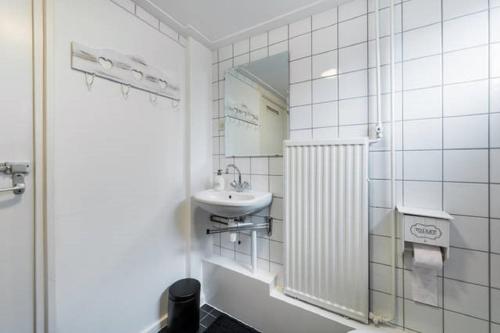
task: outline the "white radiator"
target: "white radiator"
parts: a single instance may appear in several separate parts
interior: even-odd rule
[[[318,306],[363,322],[368,322],[369,303],[368,212],[368,152],[369,142],[367,138],[330,140],[329,141],[285,142],[284,156],[285,170],[285,293]]]

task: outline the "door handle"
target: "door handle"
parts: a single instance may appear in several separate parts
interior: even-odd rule
[[[25,177],[30,171],[31,166],[29,162],[5,162],[0,164],[0,172],[12,176],[12,186],[5,188],[0,188],[0,193],[5,192],[12,192],[17,195],[18,194],[23,194],[26,188],[25,181]]]
[[[3,192],[8,192],[12,191],[16,194],[22,194],[25,190],[25,184],[19,184],[17,185],[12,187],[4,188],[0,188],[0,193]]]

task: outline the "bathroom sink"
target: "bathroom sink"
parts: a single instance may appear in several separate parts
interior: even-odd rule
[[[259,192],[253,191],[245,192],[223,191],[216,191],[211,189],[209,190],[201,191],[194,195],[194,198],[201,208],[212,214],[228,218],[233,218],[247,215],[261,210],[271,204],[272,200],[272,194],[267,192]]]

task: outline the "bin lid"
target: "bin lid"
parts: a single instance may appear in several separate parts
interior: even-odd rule
[[[194,297],[199,294],[201,285],[199,281],[195,279],[189,278],[185,278],[187,279],[182,279],[177,281],[169,287],[169,298],[175,301],[181,301],[190,299]]]

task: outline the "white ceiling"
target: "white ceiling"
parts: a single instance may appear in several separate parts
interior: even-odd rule
[[[192,36],[207,45],[213,47],[223,45],[238,39],[269,30],[330,8],[345,0],[220,0],[134,0],[140,5],[164,22],[183,33]]]

